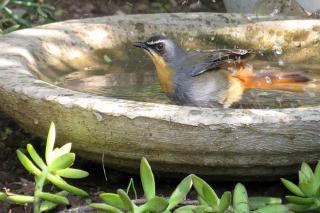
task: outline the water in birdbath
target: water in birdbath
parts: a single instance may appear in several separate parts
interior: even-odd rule
[[[73,71],[63,75],[58,75],[52,78],[50,81],[59,86],[91,94],[122,99],[148,102],[159,103],[172,103],[161,90],[157,77],[154,66],[152,62],[145,52],[138,48],[133,47],[131,43],[127,43],[117,48],[96,50],[95,54],[101,59],[101,63],[97,63],[96,65]],[[292,92],[265,90],[249,90],[245,91],[242,100],[231,107],[236,108],[278,108],[314,106],[320,103],[320,59],[313,57],[303,61],[295,60],[283,51],[280,46],[275,45],[273,51],[265,52],[257,50],[254,58],[246,62],[252,65],[255,71],[260,72],[263,70],[302,70],[307,71],[306,75],[312,80],[308,84],[308,89],[304,92]],[[180,42],[188,49],[204,49],[227,48],[234,48],[234,47],[222,45],[211,41],[209,46],[207,42],[196,42],[191,39]],[[266,82],[271,79],[265,78]]]

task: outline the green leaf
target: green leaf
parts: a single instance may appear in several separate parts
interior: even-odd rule
[[[37,9],[37,13],[41,16],[46,19],[48,18],[48,16],[45,11],[43,11],[41,7],[38,7]]]
[[[29,158],[19,150],[16,150],[17,156],[22,165],[26,168],[26,170],[33,174],[37,176],[41,174],[41,171],[33,164],[31,160],[27,159]]]
[[[18,30],[20,27],[20,25],[16,24],[10,27],[5,29],[3,32],[5,34]]]
[[[89,205],[91,207],[98,210],[105,211],[111,213],[123,213],[122,211],[112,206],[106,204],[100,203],[93,203]]]
[[[204,205],[209,206],[209,204],[205,202],[207,201],[203,200],[204,199],[200,196],[198,196],[197,199],[198,200],[200,205]]]
[[[301,205],[290,203],[286,205],[289,209],[295,212],[306,212],[314,209],[318,207],[317,206],[305,205]]]
[[[49,165],[52,161],[54,158],[53,154],[53,150],[54,146],[56,133],[55,129],[55,125],[52,121],[50,126],[47,138],[45,154],[45,157],[47,165]]]
[[[125,209],[125,207],[119,195],[118,194],[110,193],[103,193],[98,196],[101,198],[106,204],[107,202],[107,204],[120,209]]]
[[[144,204],[138,207],[137,210],[138,213],[150,212],[159,213],[163,212],[167,207],[168,205],[168,201],[165,199],[164,198],[155,196],[155,197],[151,199]]]
[[[150,166],[147,160],[143,157],[141,160],[140,167],[140,175],[143,188],[145,196],[146,196],[147,200],[149,200],[155,196],[155,185],[154,176]]]
[[[61,189],[65,190],[79,196],[88,196],[88,194],[83,190],[73,186],[69,184],[60,178],[56,176],[49,173],[48,174],[47,179],[52,183]]]
[[[315,169],[314,176],[314,180],[319,187],[320,185],[320,161],[318,161],[318,162]]]
[[[304,194],[308,197],[312,197],[316,195],[317,189],[320,187],[318,186],[317,186],[314,180],[314,178],[310,178],[308,182],[303,182],[299,184],[299,187]]]
[[[56,208],[59,204],[55,203],[45,200],[41,203],[40,210],[40,212],[44,212],[52,210]],[[55,194],[58,195],[65,197],[69,194],[67,191],[62,191]]]
[[[281,198],[269,197],[249,197],[249,204],[250,210],[255,210],[266,206],[271,205],[281,204],[282,202]]]
[[[239,183],[235,186],[233,197],[233,206],[236,213],[249,213],[248,197],[246,189],[243,184]]]
[[[172,194],[169,199],[169,204],[166,210],[170,210],[176,206],[178,204],[186,197],[192,186],[192,176],[190,175],[186,177],[185,177],[176,188]]]
[[[295,196],[286,196],[286,199],[290,202],[292,203],[302,205],[300,204],[305,205],[309,205],[314,204],[315,201],[314,198],[307,198]]]
[[[212,208],[205,205],[196,206],[190,205],[186,205],[188,206],[184,206],[179,208],[174,211],[174,213],[204,213],[213,212],[217,212],[216,210],[212,209]]]
[[[34,201],[34,197],[32,196],[21,195],[17,195],[13,194],[14,195],[9,195],[7,196],[7,200],[11,202],[16,204],[20,204],[33,203]]]
[[[130,178],[130,180],[126,191],[128,195],[131,188],[134,194],[136,200],[137,198],[137,194],[133,178]]]
[[[104,61],[108,64],[111,64],[112,63],[112,59],[106,54],[104,54],[103,57]]]
[[[281,178],[281,180],[284,186],[292,193],[296,195],[301,197],[305,197],[304,193],[303,193],[299,187],[290,181],[283,178]]]
[[[65,168],[67,169],[64,169],[56,171],[56,173],[57,175],[65,178],[78,179],[87,177],[90,174],[87,172],[82,170],[70,168]]]
[[[130,199],[126,192],[124,190],[120,189],[118,189],[117,192],[119,196],[123,203],[124,207],[124,209],[129,211],[130,212],[134,212],[135,205],[134,204]]]
[[[215,192],[210,186],[208,183],[207,183],[202,179],[195,175],[192,175],[192,179],[193,185],[197,192],[206,203],[213,207],[217,207],[219,204],[219,199]]]
[[[25,1],[11,0],[11,4],[12,3],[19,5],[30,7],[36,7],[40,6],[40,4],[34,3],[30,1],[27,1],[23,0]]]
[[[287,206],[283,205],[269,205],[271,206],[267,206],[254,211],[251,213],[287,213],[289,212],[289,208]]]
[[[304,173],[301,171],[300,170],[298,174],[299,176],[299,185],[302,183],[308,182],[309,180],[308,176]]]
[[[226,211],[230,205],[231,203],[231,196],[232,198],[231,192],[227,191],[226,193],[225,191],[220,200],[219,209],[219,213],[222,213],[226,212]]]
[[[6,5],[11,1],[9,0],[2,0],[0,3],[0,10],[3,10]]]
[[[48,193],[44,192],[40,192],[36,193],[36,195],[37,196],[42,199],[55,203],[62,205],[68,205],[69,203],[68,199],[66,197],[55,194]]]
[[[173,212],[176,213],[194,213],[193,209],[197,206],[187,205],[187,206],[183,206],[179,208],[178,208]]]
[[[6,199],[6,194],[2,192],[0,192],[0,201],[2,201]]]
[[[307,163],[303,162],[301,166],[301,172],[305,174],[305,175],[308,180],[314,176],[312,175],[314,175],[312,170],[311,168]]]
[[[73,165],[73,164],[75,160],[75,154],[73,153],[68,153],[54,159],[49,165],[48,163],[48,170],[50,171],[54,171],[68,168]]]
[[[31,144],[27,144],[27,150],[32,159],[36,164],[36,165],[42,169],[43,169],[47,166],[46,165],[42,159]]]
[[[65,154],[70,153],[72,145],[72,143],[68,143],[64,144],[62,147],[58,148],[55,149],[58,149],[54,151],[54,158],[57,158]]]

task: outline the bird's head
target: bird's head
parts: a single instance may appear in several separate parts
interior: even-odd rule
[[[146,51],[153,61],[155,65],[162,89],[168,96],[174,92],[174,86],[173,79],[174,81],[173,75],[174,77],[176,71],[174,68],[178,61],[183,58],[184,54],[185,54],[184,50],[171,40],[167,38],[160,36],[154,36],[143,42],[136,42],[132,44],[137,47],[142,48]]]
[[[163,60],[167,63],[173,63],[180,59],[184,53],[184,50],[172,40],[162,36],[154,36],[143,42],[134,42],[133,45],[137,47],[142,48],[149,53],[150,57],[155,61],[159,60]]]

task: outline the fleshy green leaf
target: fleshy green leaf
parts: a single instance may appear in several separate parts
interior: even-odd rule
[[[52,210],[56,208],[59,204],[51,202],[50,201],[44,200],[41,204],[40,208],[40,212],[44,212]],[[61,192],[56,193],[56,195],[60,195],[61,196],[66,197],[69,193],[65,191],[61,191]]]
[[[8,197],[7,195],[7,200],[13,203],[17,204],[21,204],[32,203],[34,202],[34,198],[33,196],[19,195],[9,195]]]
[[[42,169],[43,169],[47,166],[46,165],[40,156],[36,151],[32,145],[30,144],[27,145],[27,150],[32,159],[36,164],[36,165]]]
[[[137,194],[133,178],[130,178],[130,180],[126,191],[128,195],[130,191],[130,190],[131,188],[134,194],[136,200],[137,198]]]
[[[192,179],[193,185],[197,192],[206,203],[213,207],[217,207],[219,204],[219,199],[215,192],[210,186],[208,183],[207,183],[202,179],[195,175],[192,175]]]
[[[186,197],[192,186],[192,176],[190,175],[186,177],[185,177],[176,188],[172,194],[169,199],[169,204],[167,208],[167,210],[170,210],[183,200]]]
[[[289,208],[287,206],[283,205],[269,205],[271,206],[267,206],[254,211],[252,212],[255,213],[287,213],[289,212]]]
[[[238,213],[249,213],[248,197],[246,189],[243,184],[239,183],[235,186],[233,197],[233,204],[234,210]]]
[[[48,180],[55,185],[61,189],[65,190],[79,196],[88,196],[88,194],[83,190],[73,186],[69,184],[60,178],[49,173],[47,177]]]
[[[200,196],[198,196],[197,199],[198,200],[200,205],[205,205],[209,206],[209,204],[205,202],[207,201],[203,200],[204,199]]]
[[[146,212],[162,212],[166,209],[168,205],[168,201],[165,199],[164,198],[155,196],[155,197],[151,199],[144,204],[138,207],[137,210],[138,213],[141,212],[141,213]]]
[[[308,180],[314,176],[312,175],[314,175],[312,170],[311,168],[307,163],[303,162],[301,166],[301,172],[305,174],[305,175]]]
[[[303,193],[299,187],[290,181],[283,178],[281,178],[281,180],[284,186],[292,193],[296,195],[301,197],[305,197],[304,193]]]
[[[176,213],[194,213],[193,209],[197,206],[186,205],[188,206],[183,206],[179,208],[178,208],[173,212]]]
[[[46,163],[49,165],[54,158],[53,154],[53,150],[55,142],[56,133],[55,129],[55,125],[52,121],[50,126],[47,138],[45,154]]]
[[[82,170],[70,168],[65,168],[67,169],[64,169],[56,171],[56,173],[57,175],[65,178],[78,179],[87,177],[90,174],[87,172]]]
[[[127,194],[124,190],[120,189],[118,189],[117,192],[119,196],[123,203],[124,207],[124,209],[129,211],[132,212],[134,211],[134,207],[135,207],[134,203],[132,202]]]
[[[298,172],[299,180],[299,186],[300,184],[300,183],[304,183],[309,181],[309,179],[307,175],[301,171]]]
[[[196,206],[190,205],[186,205],[188,206],[184,206],[179,208],[174,211],[174,213],[202,213],[213,212],[217,212],[216,210],[212,209],[212,208],[205,205]]]
[[[111,213],[122,213],[124,212],[114,207],[107,204],[99,203],[91,203],[93,204],[88,205],[93,208],[101,211],[105,211]]]
[[[120,209],[125,209],[125,207],[119,195],[118,194],[110,193],[103,193],[99,195],[102,200],[107,204]]]
[[[304,205],[309,205],[314,204],[315,201],[314,198],[307,198],[295,196],[286,196],[286,198],[289,202],[301,205],[301,204]]]
[[[249,204],[250,210],[255,210],[266,206],[271,205],[281,204],[282,202],[281,198],[269,197],[249,197]]]
[[[299,184],[299,187],[304,194],[308,197],[312,197],[315,196],[315,195],[317,191],[318,187],[315,182],[313,177],[312,179],[311,177],[308,182],[303,182]]]
[[[33,174],[37,175],[37,176],[41,174],[41,171],[34,165],[30,159],[28,159],[28,157],[19,150],[16,150],[17,156],[22,165],[26,168],[26,170]]]
[[[54,158],[57,158],[65,154],[70,153],[72,145],[72,143],[68,143],[66,144],[65,144],[61,147],[56,149],[54,152]]]
[[[68,199],[65,197],[60,195],[48,193],[43,192],[39,192],[35,195],[42,199],[55,203],[62,205],[68,205],[69,203]]]
[[[232,198],[231,192],[227,191],[226,193],[225,191],[220,200],[219,207],[219,213],[223,213],[226,212],[226,211],[230,205],[231,203],[231,196]]]
[[[312,205],[301,205],[290,203],[286,205],[289,209],[295,212],[306,212],[314,209],[318,207],[314,205],[310,206]]]
[[[154,176],[150,166],[147,160],[143,157],[140,164],[140,175],[143,188],[147,200],[149,200],[155,196],[155,185]]]
[[[73,164],[75,160],[75,154],[73,153],[68,153],[54,159],[49,165],[48,163],[48,170],[50,171],[54,171],[68,168],[73,165]]]

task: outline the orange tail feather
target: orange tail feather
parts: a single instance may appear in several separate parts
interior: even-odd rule
[[[297,92],[304,92],[307,84],[310,80],[306,75],[306,71],[291,71],[269,70],[261,72],[253,72],[251,68],[242,67],[233,75],[242,81],[244,89],[260,89],[275,90],[279,90]]]

